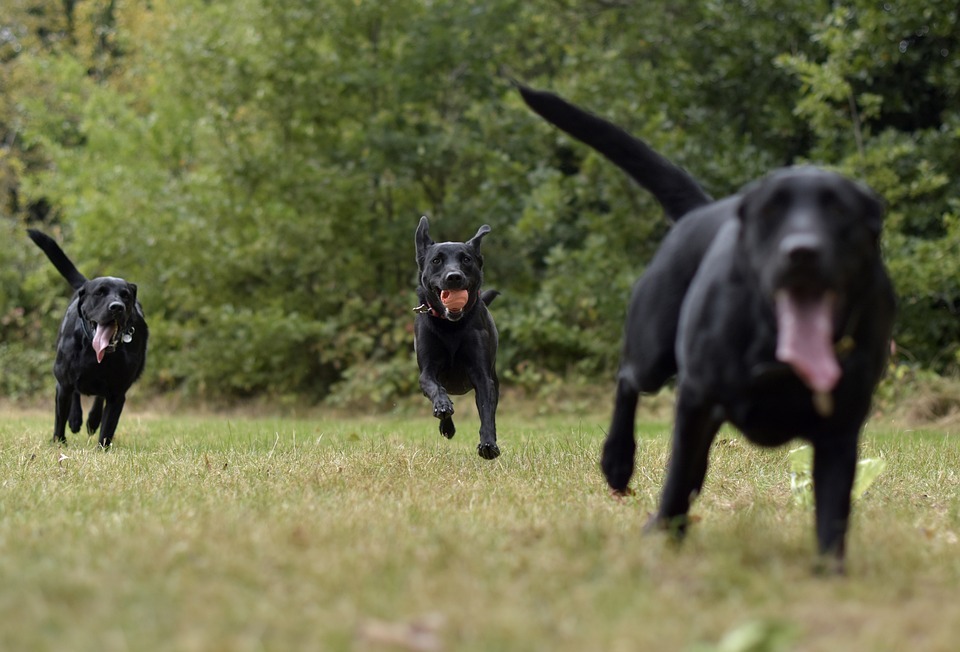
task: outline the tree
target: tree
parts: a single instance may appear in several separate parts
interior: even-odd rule
[[[300,398],[379,402],[417,391],[410,343],[414,284],[413,233],[421,213],[430,215],[437,238],[462,240],[486,222],[494,228],[485,245],[487,284],[504,291],[493,310],[502,334],[500,368],[506,382],[539,384],[545,376],[609,380],[615,368],[626,296],[668,227],[656,203],[597,154],[563,136],[523,107],[509,77],[555,91],[633,131],[693,173],[716,196],[727,195],[773,167],[807,161],[837,168],[871,184],[890,205],[885,249],[902,296],[898,342],[921,364],[945,370],[955,361],[957,339],[957,142],[956,6],[939,0],[919,5],[752,0],[736,3],[617,2],[357,0],[239,0],[231,3],[16,0],[0,28],[0,154],[7,240],[3,254],[18,267],[1,278],[0,357],[36,351],[53,328],[65,289],[40,255],[25,253],[17,236],[28,219],[55,231],[84,272],[122,275],[138,282],[154,336],[145,386],[206,397],[245,397],[263,393]],[[23,321],[39,310],[44,324]]]

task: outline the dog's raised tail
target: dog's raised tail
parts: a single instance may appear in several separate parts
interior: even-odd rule
[[[500,291],[491,289],[489,290],[484,290],[481,294],[481,300],[485,305],[489,306],[495,298],[501,294]]]
[[[54,266],[60,273],[70,284],[75,289],[79,289],[88,279],[81,273],[80,273],[56,242],[52,238],[37,230],[28,228],[27,232],[32,241],[43,251]]]
[[[575,138],[592,147],[630,175],[635,181],[654,195],[670,219],[675,221],[693,209],[711,202],[712,198],[706,193],[692,176],[649,147],[646,143],[613,124],[568,102],[555,94],[532,89],[515,82],[524,100],[530,108],[546,120]]]

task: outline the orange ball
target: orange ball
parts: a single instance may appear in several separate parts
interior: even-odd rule
[[[440,294],[441,301],[448,310],[457,311],[462,310],[467,303],[469,298],[469,294],[467,290],[442,290]]]

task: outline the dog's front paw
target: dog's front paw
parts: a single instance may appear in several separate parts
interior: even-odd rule
[[[482,443],[478,444],[478,453],[481,458],[488,460],[492,460],[496,458],[500,455],[500,450],[496,443]]]
[[[439,425],[439,430],[441,435],[448,439],[452,438],[455,435],[456,429],[452,418],[447,417],[445,418],[441,418]]]
[[[452,402],[449,397],[443,396],[435,400],[434,403],[433,413],[436,418],[441,419],[446,419],[453,416],[454,412],[454,407]]]

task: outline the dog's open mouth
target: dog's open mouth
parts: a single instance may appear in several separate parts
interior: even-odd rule
[[[96,353],[98,363],[101,363],[106,353],[114,351],[120,339],[121,335],[120,329],[117,321],[113,321],[105,324],[99,324],[92,322],[94,331],[92,345]]]
[[[777,359],[789,365],[804,383],[817,395],[827,395],[833,390],[840,378],[841,372],[833,343],[834,308],[837,299],[831,291],[809,292],[788,288],[778,290],[775,295],[775,302],[778,332],[776,355]]]
[[[439,294],[441,302],[449,313],[456,314],[461,312],[468,302],[469,298],[469,291],[464,289],[457,290],[447,289],[439,290]]]

